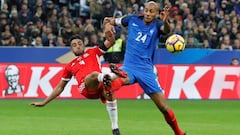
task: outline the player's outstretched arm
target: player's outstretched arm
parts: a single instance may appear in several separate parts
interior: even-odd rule
[[[109,23],[105,23],[104,27],[104,31],[106,39],[105,43],[104,44],[106,48],[108,48],[112,46],[115,42],[115,29],[113,25],[112,25],[108,22]]]
[[[54,90],[52,92],[44,101],[38,102],[33,102],[29,104],[36,107],[43,107],[44,106],[54,99],[63,91],[65,86],[66,86],[67,82],[68,81],[65,81],[61,80]]]

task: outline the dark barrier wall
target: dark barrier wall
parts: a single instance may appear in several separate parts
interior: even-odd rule
[[[215,50],[209,49],[185,49],[182,53],[178,54],[173,54],[169,53],[166,49],[162,48],[157,50],[154,59],[154,63],[157,64],[220,64],[224,64],[225,65],[230,63],[232,58],[235,57],[240,58],[240,51]],[[65,63],[72,59],[74,56],[70,53],[70,49],[68,48],[9,48],[1,47],[0,50],[0,62],[5,63],[60,63]]]

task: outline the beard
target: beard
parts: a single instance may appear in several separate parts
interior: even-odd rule
[[[79,56],[83,54],[82,52],[74,52],[75,57],[76,56]]]

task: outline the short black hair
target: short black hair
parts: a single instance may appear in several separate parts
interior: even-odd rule
[[[71,41],[75,39],[78,39],[83,40],[82,36],[80,35],[74,35],[70,37],[69,41],[69,45],[71,45]]]

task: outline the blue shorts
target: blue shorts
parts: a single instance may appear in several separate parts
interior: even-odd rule
[[[127,73],[129,78],[130,78],[130,84],[132,84],[138,82],[139,84],[142,88],[146,94],[156,93],[161,92],[159,93],[163,93],[163,92],[162,88],[161,88],[157,78],[153,71],[154,70],[138,69],[137,70],[132,68],[131,68],[123,66],[120,68]]]

